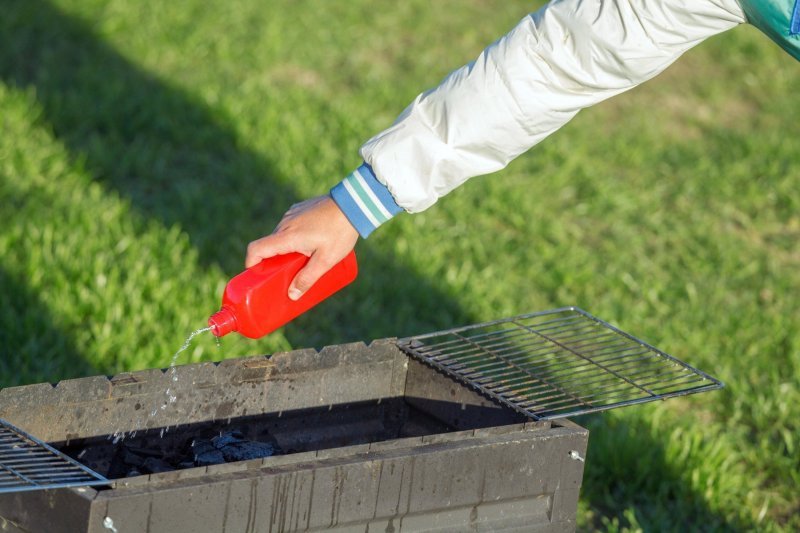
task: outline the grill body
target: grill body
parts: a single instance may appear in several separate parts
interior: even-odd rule
[[[259,357],[178,367],[175,374],[158,370],[72,380],[54,386],[33,385],[0,390],[0,415],[31,433],[42,435],[62,450],[93,439],[111,446],[107,436],[119,431],[138,429],[137,437],[156,438],[163,426],[171,426],[163,440],[175,439],[186,425],[210,423],[251,425],[264,416],[270,420],[271,433],[285,451],[295,447],[294,453],[247,461],[111,480],[110,487],[88,487],[0,494],[0,517],[9,531],[87,532],[109,533],[103,522],[109,517],[118,531],[181,532],[212,531],[445,531],[573,531],[589,432],[568,421],[532,421],[406,356],[391,338],[366,345],[359,343]],[[157,422],[141,416],[154,400],[162,399],[166,386],[172,386],[177,398]]]
[[[573,531],[589,433],[563,417],[720,388],[720,381],[577,308],[565,308],[397,340],[390,339],[278,354],[123,374],[110,378],[99,376],[0,390],[0,417],[16,430],[15,439],[26,433],[49,443],[28,441],[34,450],[80,456],[97,475],[93,482],[109,485],[0,493],[0,517],[4,530],[107,533],[110,523],[119,531],[180,532],[211,531],[522,531],[545,532]],[[266,432],[285,453],[264,458],[129,477],[110,475],[124,442],[169,449],[185,446],[187,433],[233,429],[250,438]],[[163,402],[166,389],[171,391],[170,403],[153,418],[146,416],[153,406]],[[69,470],[77,465],[72,459],[61,457]],[[76,481],[55,476],[49,482]]]

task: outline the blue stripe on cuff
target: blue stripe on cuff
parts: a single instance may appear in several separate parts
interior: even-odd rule
[[[345,188],[343,180],[332,188],[330,192],[331,196],[353,226],[358,232],[362,238],[366,238],[376,227],[366,217]]]
[[[350,193],[345,186],[345,181],[353,176],[353,173],[332,188],[330,192],[332,198],[358,232],[362,238],[368,237],[378,226],[370,220],[357,201]],[[359,174],[382,205],[393,216],[403,210],[397,205],[387,188],[378,181],[369,165],[363,163],[358,169]]]

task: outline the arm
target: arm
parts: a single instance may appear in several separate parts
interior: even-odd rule
[[[551,3],[523,19],[512,31],[487,48],[475,61],[451,73],[438,87],[417,97],[390,128],[367,141],[361,149],[362,156],[401,207],[412,213],[421,211],[471,177],[495,172],[564,125],[582,109],[632,88],[657,75],[691,47],[746,20],[736,0],[613,0],[599,1],[564,0]]]
[[[366,164],[339,183],[318,207],[311,206],[307,220],[326,215],[334,223],[285,226],[283,220],[274,234],[249,245],[247,264],[289,248],[311,255],[322,252],[326,260],[315,263],[313,275],[297,274],[304,282],[299,291],[304,291],[326,270],[347,254],[357,239],[354,227],[364,237],[398,211],[420,212],[473,176],[494,173],[568,122],[578,111],[631,88],[657,75],[686,51],[706,39],[746,21],[737,0],[556,0],[523,19],[512,31],[488,47],[475,61],[453,72],[435,88],[418,96],[389,128],[366,142],[360,152]],[[341,230],[341,220],[350,220],[351,228]],[[347,239],[340,239],[342,231],[349,235]],[[313,246],[301,245],[308,240]]]

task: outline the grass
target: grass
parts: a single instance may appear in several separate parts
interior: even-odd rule
[[[742,27],[701,44],[653,82],[582,113],[562,130],[494,176],[475,179],[420,215],[402,215],[357,246],[362,273],[355,285],[278,332],[256,342],[227,336],[219,349],[211,338],[200,337],[180,363],[424,332],[574,303],[727,382],[723,391],[595,415],[578,420],[592,430],[579,516],[580,530],[633,531],[738,530],[793,531],[800,529],[800,308],[800,181],[798,143],[800,66],[753,29]],[[237,0],[169,3],[110,0],[8,1],[0,19],[0,381],[3,386],[164,366],[189,332],[201,326],[216,307],[225,282],[242,267],[245,243],[270,231],[290,203],[323,192],[358,164],[359,143],[386,126],[418,92],[431,86],[514,25],[530,7],[525,2],[306,2]]]

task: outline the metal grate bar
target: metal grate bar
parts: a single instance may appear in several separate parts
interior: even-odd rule
[[[720,388],[723,384],[714,378],[577,308],[569,307],[397,340],[398,346],[409,354],[474,388],[486,395],[534,419],[554,419]]]
[[[109,481],[90,469],[4,420],[0,419],[0,493],[42,489],[52,489],[78,486],[107,485]]]
[[[552,375],[558,372],[581,372],[589,370],[585,361],[565,359],[567,362],[555,364],[549,361],[547,357],[534,359],[523,353],[517,355],[511,359],[517,361],[528,359],[528,370],[534,370],[539,367],[550,367]],[[595,361],[606,363],[608,367],[626,365],[633,361],[631,357],[642,354],[647,356],[635,360],[642,360],[652,356],[646,352],[641,352],[633,354],[624,354],[624,352],[630,351],[631,347],[626,349],[599,356]],[[481,373],[488,378],[492,372],[491,368],[497,368],[504,370],[508,373],[507,369],[494,363],[489,362],[484,365],[472,366],[473,370],[482,368],[484,366],[490,369]],[[479,375],[481,372],[474,372]],[[619,355],[621,351],[624,355]],[[558,357],[557,353],[554,357]],[[493,377],[500,377],[496,375]]]
[[[560,393],[570,397],[579,402],[583,403],[579,398],[568,391],[559,387],[545,379],[540,377],[532,376],[535,379],[552,389],[557,389]],[[507,365],[508,365],[515,370],[524,373],[525,369],[510,361],[506,358],[494,351],[494,355],[502,360]],[[458,334],[459,333],[453,333],[465,341],[472,343],[473,341]],[[480,349],[480,345],[476,345]]]

